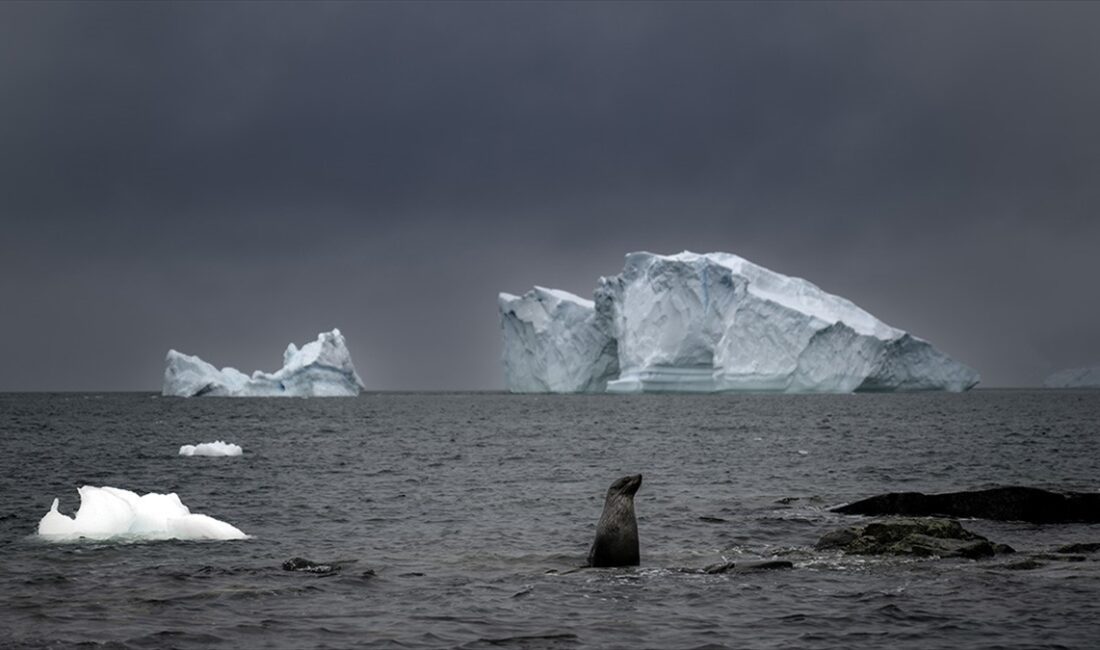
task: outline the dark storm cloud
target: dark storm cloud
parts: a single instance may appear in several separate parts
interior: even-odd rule
[[[1057,366],[1100,362],[1100,302],[1097,298],[1100,186],[1100,48],[1093,36],[1100,6],[1089,4],[640,3],[22,4],[0,4],[0,199],[4,359],[0,389],[156,389],[164,352],[170,346],[246,370],[277,367],[282,347],[337,325],[345,331],[364,379],[371,388],[492,388],[500,385],[496,291],[522,292],[534,282],[588,294],[599,275],[617,272],[626,251],[731,250],[781,272],[804,276],[980,369],[988,385],[1029,385]]]

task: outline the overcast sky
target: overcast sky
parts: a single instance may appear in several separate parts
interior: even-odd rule
[[[332,326],[343,329],[363,380],[372,389],[499,389],[502,385],[497,294],[540,284],[590,296],[599,276],[619,272],[626,252],[730,251],[782,273],[801,276],[934,344],[982,373],[984,386],[1035,385],[1053,369],[1100,362],[1100,3],[945,3],[401,3],[55,3],[0,3],[0,390],[160,390],[165,351],[172,348],[246,370],[276,370],[287,342],[304,343]]]

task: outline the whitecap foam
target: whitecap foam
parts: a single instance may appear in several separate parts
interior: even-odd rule
[[[140,496],[132,491],[111,487],[82,486],[78,491],[82,502],[74,517],[59,513],[59,500],[55,498],[49,512],[39,521],[37,535],[51,541],[68,541],[82,538],[103,539],[118,537],[145,540],[176,539],[187,540],[222,540],[245,539],[247,535],[229,523],[201,514],[192,514],[175,493],[166,494],[150,493]]]
[[[228,443],[219,440],[214,442],[202,443],[195,445],[184,445],[180,447],[179,455],[184,456],[237,456],[242,455],[243,451],[242,447],[232,443]]]

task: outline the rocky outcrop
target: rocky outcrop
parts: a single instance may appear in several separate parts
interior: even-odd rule
[[[998,553],[1012,552],[1011,548],[1002,544],[995,544],[986,538],[965,529],[956,520],[931,518],[921,519],[902,518],[894,520],[872,522],[865,525],[846,528],[830,532],[823,536],[815,547],[819,550],[838,550],[848,553],[862,555],[909,555],[925,557],[952,557],[975,558],[988,557]]]
[[[887,493],[834,508],[835,513],[878,516],[891,515],[915,517],[936,516],[989,519],[1003,521],[1022,521],[1039,524],[1058,523],[1100,523],[1100,493],[1055,492],[1029,487],[1010,486],[983,490],[932,494],[916,492]]]

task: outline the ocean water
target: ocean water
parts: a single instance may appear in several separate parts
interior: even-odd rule
[[[813,550],[824,532],[862,520],[827,512],[833,505],[889,490],[941,491],[1018,484],[1084,491],[1100,490],[1100,391],[976,391],[960,394],[778,396],[774,395],[522,396],[495,394],[367,394],[355,399],[170,399],[148,394],[0,394],[0,647],[104,647],[705,648],[1096,648],[1100,642],[1100,553],[1071,560],[1040,558],[1038,569],[1013,571],[1008,564],[1069,542],[1100,542],[1100,525],[1054,525],[965,521],[963,526],[1018,549],[1017,555],[983,560],[867,558]],[[78,505],[76,489],[83,484],[178,494],[191,509],[233,523],[252,537],[242,541],[110,541],[47,544],[32,534],[55,496],[70,515]],[[635,500],[643,561],[638,568],[572,570],[584,562],[609,483],[628,472],[645,475]],[[682,572],[714,563],[772,557],[791,559],[794,569],[718,575]],[[180,457],[179,446],[217,440],[242,445],[240,457]],[[282,571],[281,562],[296,555],[343,566],[334,576]]]

